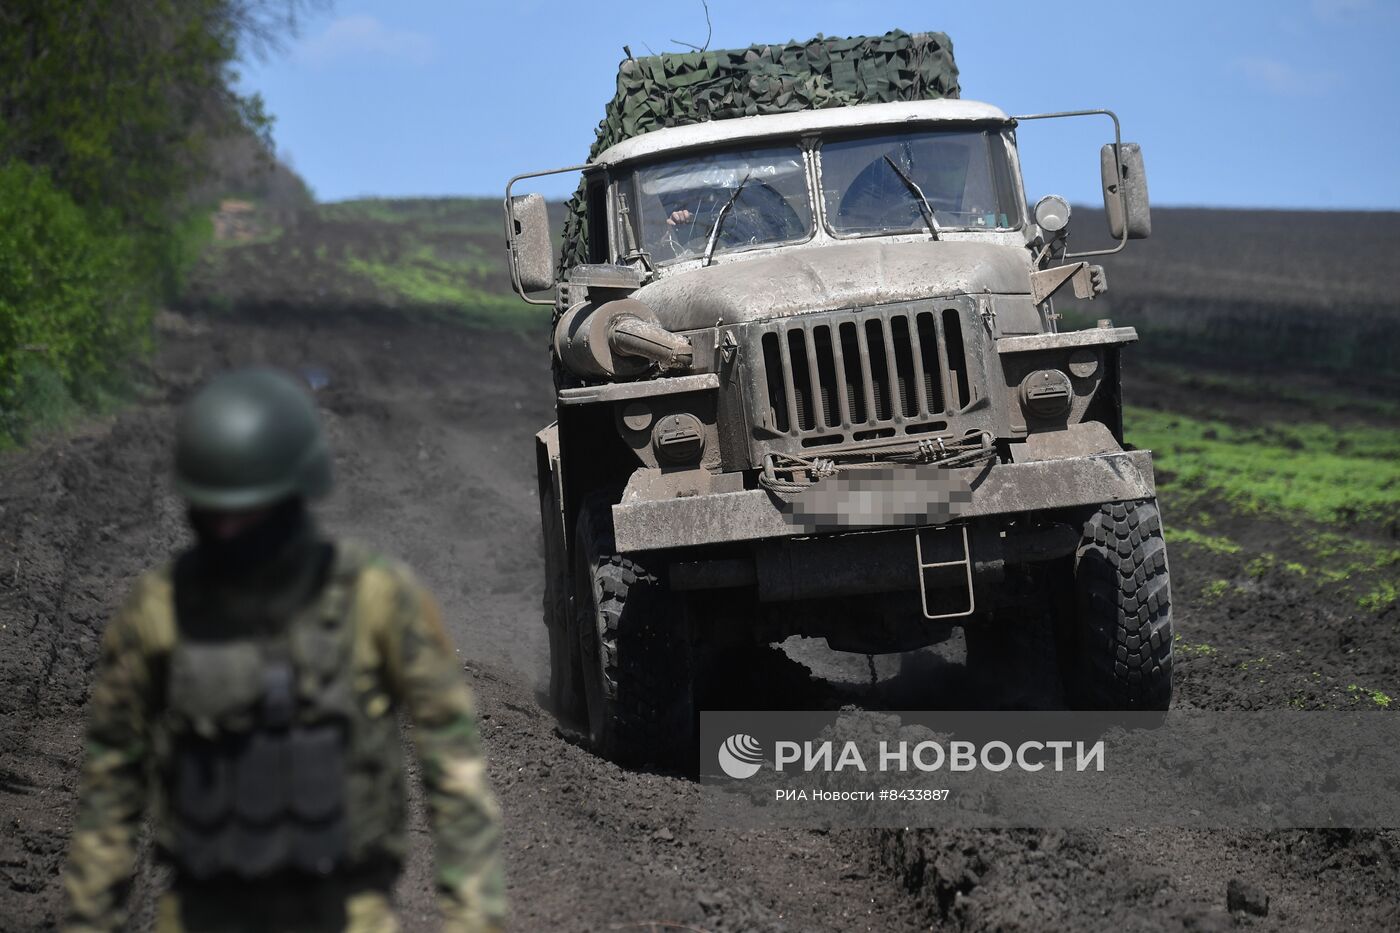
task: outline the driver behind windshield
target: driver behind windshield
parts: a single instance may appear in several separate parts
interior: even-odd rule
[[[733,192],[721,189],[695,189],[682,191],[660,192],[658,196],[665,218],[666,229],[662,238],[662,243],[670,252],[660,259],[679,258],[687,254],[702,255],[706,246],[710,230],[717,218],[719,211]],[[741,243],[742,227],[749,226],[739,215],[745,214],[732,205],[728,213],[736,215],[727,218],[721,231],[722,237],[717,237],[716,249]]]
[[[906,134],[824,143],[821,152],[823,188],[828,222],[837,236],[906,232],[926,229],[924,198],[937,225],[956,227],[1006,227],[1006,211],[1000,207],[992,170],[992,155],[987,134],[980,132],[944,132]]]
[[[786,149],[779,152],[732,153],[688,159],[679,163],[645,168],[637,172],[645,241],[654,260],[660,262],[704,257],[713,234],[715,253],[801,239],[810,233],[811,221],[804,166],[798,153]]]

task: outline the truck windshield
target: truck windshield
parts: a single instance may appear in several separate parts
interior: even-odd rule
[[[640,168],[634,174],[634,202],[628,206],[629,218],[653,261],[659,264],[704,257],[713,234],[713,254],[808,239],[813,233],[813,220],[803,153],[794,145],[697,156]]]
[[[1013,228],[1019,220],[1003,139],[997,130],[927,131],[824,142],[820,149],[822,195],[827,226],[834,236],[860,236],[927,231],[920,200],[901,176],[901,172],[916,184],[933,211],[938,228],[969,229]]]

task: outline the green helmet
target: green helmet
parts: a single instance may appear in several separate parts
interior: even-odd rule
[[[177,492],[195,507],[228,510],[255,508],[293,497],[316,498],[329,491],[331,484],[330,460],[316,407],[308,393],[289,376],[269,369],[247,369],[218,376],[196,393],[183,409],[177,422],[175,452],[175,484]]]

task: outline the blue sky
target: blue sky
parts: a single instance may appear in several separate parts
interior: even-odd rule
[[[1151,2],[860,2],[841,0],[710,0],[714,48],[837,35],[877,34],[893,28],[946,31],[953,40],[964,97],[990,101],[1013,113],[1108,106],[1120,113],[1126,138],[1142,144],[1154,204],[1400,210],[1400,0],[1170,0]],[[681,50],[674,40],[703,45],[707,30],[700,0],[397,0],[340,0],[310,19],[282,54],[243,64],[242,87],[262,93],[275,117],[278,147],[324,201],[369,195],[498,195],[512,174],[582,162],[613,86],[624,43],[636,54]],[[1020,131],[1029,197],[1058,192],[1079,203],[1097,202],[1097,150],[1109,131],[1107,122],[1058,127],[1029,123]],[[571,191],[572,180],[541,187],[550,195]]]

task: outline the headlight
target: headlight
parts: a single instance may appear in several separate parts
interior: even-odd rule
[[[1042,369],[1030,373],[1020,384],[1020,395],[1023,408],[1030,414],[1041,417],[1052,418],[1065,414],[1069,409],[1072,396],[1072,387],[1069,377],[1063,372],[1053,369]]]

